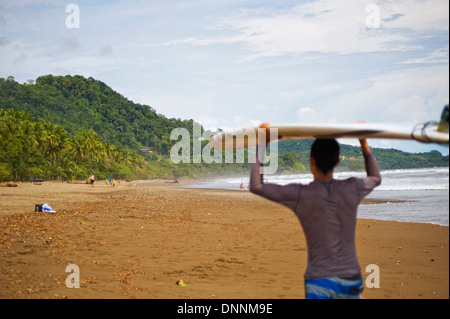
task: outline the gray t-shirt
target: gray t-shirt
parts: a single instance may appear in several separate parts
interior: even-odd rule
[[[315,181],[308,185],[298,185],[298,202],[294,211],[301,223],[306,237],[308,249],[308,265],[305,275],[306,279],[333,277],[350,277],[360,274],[360,269],[356,253],[355,240],[355,234],[358,204],[376,185],[369,179],[350,178],[345,180]]]
[[[355,243],[355,234],[358,206],[363,198],[382,182],[375,157],[370,153],[365,155],[367,178],[351,178],[344,180],[333,180],[325,181],[315,180],[308,185],[292,184],[284,186],[266,185],[254,193],[284,205],[292,209],[298,218],[303,228],[306,238],[308,249],[308,264],[304,279],[311,279],[333,277],[353,277],[361,273],[357,257]]]

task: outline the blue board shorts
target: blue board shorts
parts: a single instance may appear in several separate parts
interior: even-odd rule
[[[361,294],[364,288],[363,281],[360,275],[355,278],[340,278],[336,277],[319,279],[305,279],[305,290],[307,299],[361,299]]]

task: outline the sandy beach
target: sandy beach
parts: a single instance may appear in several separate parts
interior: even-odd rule
[[[293,213],[286,208],[258,197],[246,191],[209,190],[181,188],[182,183],[168,181],[121,182],[120,187],[112,187],[100,181],[94,185],[44,182],[40,185],[24,183],[16,187],[0,187],[0,299],[90,298],[203,299],[255,299],[304,299],[303,276],[307,259],[306,243],[299,223]],[[357,249],[364,280],[372,273],[364,271],[368,265],[376,264],[380,271],[380,288],[366,288],[362,296],[369,299],[449,299],[449,230],[447,226],[359,219],[357,227]],[[66,288],[66,267],[72,264],[79,266],[80,288]],[[34,213],[34,204],[47,202],[57,213]],[[185,286],[177,285],[178,280],[185,282]]]

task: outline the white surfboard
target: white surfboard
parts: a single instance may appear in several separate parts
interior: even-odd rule
[[[276,140],[297,139],[336,138],[343,138],[370,139],[375,138],[382,139],[415,140],[426,143],[449,144],[448,123],[446,132],[439,127],[437,122],[427,122],[412,127],[403,125],[385,124],[352,123],[348,124],[309,124],[277,125],[269,125],[269,129],[266,130],[266,134],[278,134],[269,138],[272,141]],[[258,127],[242,128],[232,132],[225,132],[215,135],[209,143],[210,147],[218,149],[227,150],[237,149],[255,146],[258,144]]]

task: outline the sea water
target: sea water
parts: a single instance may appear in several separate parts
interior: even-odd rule
[[[430,223],[449,226],[449,167],[445,168],[403,169],[381,171],[382,183],[366,198],[383,199],[385,203],[369,205],[360,205],[358,212],[358,218],[389,220],[404,222]],[[208,180],[188,187],[196,188],[210,188],[248,191],[249,176]],[[314,178],[308,173],[291,175],[265,175],[265,181],[282,185],[293,183],[309,184]],[[353,176],[358,177],[364,177],[366,172],[335,172],[334,179],[345,179]]]

